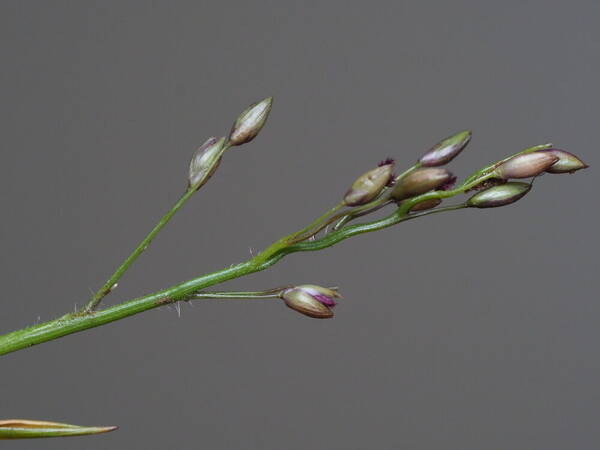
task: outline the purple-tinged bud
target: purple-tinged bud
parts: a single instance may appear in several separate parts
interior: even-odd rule
[[[211,137],[200,147],[196,150],[190,162],[188,179],[189,187],[195,187],[196,190],[206,183],[219,166],[223,150],[225,138],[218,139]]]
[[[358,178],[344,196],[344,203],[349,206],[356,206],[365,204],[377,197],[383,189],[389,183],[393,173],[394,166],[394,162],[386,160],[383,164],[365,173]]]
[[[441,204],[442,200],[440,199],[432,198],[434,199],[425,200],[414,205],[410,210],[410,212],[415,212],[427,210],[434,208]]]
[[[544,172],[560,159],[550,151],[537,151],[535,152],[520,154],[509,159],[505,162],[501,164],[495,169],[495,173],[502,179],[514,179],[534,177]]]
[[[451,173],[450,174],[451,176],[446,181],[436,188],[436,190],[444,190],[444,191],[452,189],[455,185],[457,178],[456,176]]]
[[[296,311],[313,318],[329,318],[333,317],[333,313],[332,309],[336,304],[335,299],[342,296],[335,290],[313,285],[302,285],[284,290],[281,294],[281,297],[287,306]]]
[[[495,186],[480,192],[472,196],[467,202],[467,207],[487,208],[504,206],[516,202],[531,190],[531,184],[520,182],[509,182],[504,184]]]
[[[263,127],[269,115],[272,105],[273,97],[269,97],[261,101],[251,105],[241,113],[234,123],[229,135],[229,142],[232,146],[236,146],[244,144],[254,139]]]
[[[427,168],[416,170],[398,181],[391,192],[391,197],[397,201],[423,194],[430,191],[444,186],[455,178],[450,171],[443,168],[437,168]]]
[[[546,151],[551,153],[560,159],[551,166],[546,171],[546,172],[554,174],[573,173],[578,170],[590,167],[572,153],[563,150],[555,149],[550,149]]]
[[[467,145],[470,141],[472,135],[471,131],[463,131],[444,139],[437,144],[424,154],[419,160],[420,164],[425,167],[432,167],[444,165],[446,164],[456,157]]]

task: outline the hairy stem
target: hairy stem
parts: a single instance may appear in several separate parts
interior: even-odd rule
[[[192,279],[163,290],[97,311],[87,310],[66,315],[55,320],[16,331],[0,337],[0,355],[12,352],[74,333],[99,326],[174,302],[191,299],[195,293],[208,287],[266,269],[276,263],[290,253],[321,250],[356,235],[383,229],[404,221],[434,213],[462,208],[465,205],[458,205],[436,209],[418,214],[409,214],[410,208],[424,200],[449,198],[462,193],[493,175],[485,173],[452,190],[446,191],[432,191],[403,201],[393,213],[379,220],[361,224],[346,226],[327,234],[318,240],[301,242],[290,245],[285,243],[288,236],[279,240],[251,259],[240,264]],[[122,272],[116,271],[119,275],[127,269],[127,264]],[[180,206],[186,201],[179,201]]]
[[[250,260],[246,262],[226,269],[214,272],[176,285],[169,288],[104,309],[87,313],[82,312],[78,313],[68,314],[55,320],[13,332],[0,337],[0,355],[8,353],[41,343],[59,338],[63,336],[99,326],[118,320],[155,308],[181,300],[187,299],[194,292],[225,281],[252,273],[263,269],[253,265]]]

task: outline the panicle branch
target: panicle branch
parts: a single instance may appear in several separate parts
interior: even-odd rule
[[[548,144],[531,147],[481,168],[456,185],[456,178],[445,166],[461,153],[471,141],[471,131],[461,131],[442,140],[429,149],[412,165],[398,175],[394,173],[396,162],[388,158],[356,179],[342,197],[339,203],[301,229],[277,240],[255,256],[245,262],[177,284],[169,288],[100,310],[96,309],[100,302],[115,286],[119,279],[184,203],[210,179],[220,165],[223,155],[229,148],[246,144],[255,138],[264,126],[272,108],[273,97],[268,97],[244,110],[234,122],[228,135],[219,139],[211,137],[194,153],[190,162],[185,193],[94,296],[84,310],[52,321],[0,336],[0,355],[83,330],[98,326],[174,302],[205,298],[225,299],[230,298],[277,298],[290,308],[309,317],[331,319],[339,294],[336,289],[310,285],[288,286],[265,291],[239,292],[208,292],[203,289],[266,269],[291,253],[322,250],[354,236],[387,228],[403,222],[433,214],[470,208],[483,209],[500,207],[515,203],[531,191],[533,179],[545,173],[557,174],[570,173],[589,167],[577,156]],[[461,196],[470,191],[476,191],[470,197],[453,204],[444,204],[448,199]],[[387,215],[372,219],[367,218],[384,209],[391,208]],[[367,217],[365,221],[356,220]]]

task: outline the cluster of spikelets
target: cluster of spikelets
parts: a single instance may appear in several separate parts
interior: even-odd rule
[[[285,247],[313,240],[317,234],[331,226],[332,232],[344,232],[346,223],[390,205],[397,207],[389,222],[372,222],[365,224],[377,229],[409,219],[433,213],[464,208],[492,208],[515,203],[531,190],[533,179],[544,173],[559,174],[575,172],[588,166],[572,153],[554,148],[549,144],[530,148],[478,170],[455,187],[456,177],[444,167],[462,151],[471,140],[471,131],[463,131],[443,140],[430,149],[411,167],[399,175],[394,174],[395,161],[387,158],[373,169],[358,177],[348,190],[339,205],[304,229],[278,241],[263,252],[269,258]],[[194,153],[189,166],[188,185],[184,201],[206,183],[217,169],[226,150],[252,141],[264,126],[273,104],[270,97],[247,107],[235,121],[228,135],[219,139],[211,137]],[[337,299],[341,297],[337,289],[305,284],[259,292],[227,293],[198,292],[190,298],[234,298],[249,297],[281,299],[291,309],[312,318],[332,318]],[[13,439],[72,436],[105,433],[117,427],[85,427],[54,422],[26,420],[2,420],[0,424],[0,439]],[[86,307],[84,313],[93,314],[101,299],[114,288],[122,271],[117,271]],[[477,191],[471,197],[459,205],[440,206],[444,200],[470,191]],[[148,244],[157,230],[163,227],[177,207],[166,218],[147,238]],[[137,257],[141,246],[127,260],[126,268]],[[342,207],[348,208],[340,213],[334,214]],[[530,182],[514,181],[530,178]]]
[[[575,172],[588,166],[572,153],[546,145],[532,148],[495,163],[474,173],[452,192],[457,178],[444,166],[457,156],[471,140],[471,131],[463,131],[442,140],[425,153],[411,168],[399,175],[394,175],[395,163],[393,159],[386,159],[373,169],[358,177],[345,194],[341,205],[350,208],[346,214],[335,216],[340,219],[331,229],[337,230],[350,221],[391,204],[399,207],[421,195],[433,192],[451,191],[452,195],[441,195],[428,198],[411,205],[406,214],[416,214],[423,211],[434,210],[442,204],[444,198],[469,191],[477,192],[459,207],[489,208],[503,206],[516,202],[530,191],[533,182],[512,181],[522,179],[532,179],[544,173],[559,174]],[[234,123],[228,137],[208,139],[195,153],[190,165],[189,186],[200,188],[215,171],[225,150],[230,147],[240,145],[252,140],[264,126],[272,105],[272,98],[270,97],[248,107]],[[278,294],[288,307],[308,316],[316,318],[329,318],[333,316],[332,308],[336,305],[335,299],[340,296],[337,290],[313,285],[303,285],[281,290]],[[302,239],[312,238],[325,227],[321,226],[315,233],[305,235]]]
[[[394,161],[390,159],[383,161],[378,167],[367,172],[357,179],[347,193],[344,199],[347,206],[356,206],[365,204],[376,198],[386,186],[393,186],[389,195],[396,203],[435,190],[448,190],[454,186],[456,178],[448,169],[440,167],[449,162],[465,148],[471,139],[471,131],[463,131],[443,140],[431,149],[417,162],[416,169],[399,179],[393,176]],[[554,174],[573,173],[578,170],[588,167],[582,160],[570,152],[552,148],[516,155],[486,168],[484,173],[480,171],[477,175],[486,175],[486,180],[469,189],[482,191],[468,199],[468,207],[486,208],[502,206],[515,202],[524,196],[531,188],[531,183],[508,181],[514,179],[534,178],[545,172]],[[441,199],[427,200],[414,206],[410,211],[420,211],[436,207],[441,203]]]

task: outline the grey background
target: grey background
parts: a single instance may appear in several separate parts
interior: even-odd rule
[[[451,167],[459,176],[527,146],[550,141],[582,156],[593,168],[572,176],[544,176],[524,200],[508,208],[450,213],[349,240],[325,252],[293,255],[268,271],[226,284],[229,289],[261,289],[288,283],[338,284],[345,296],[331,321],[309,320],[274,302],[208,302],[154,311],[0,358],[0,416],[48,419],[83,424],[119,424],[119,432],[97,437],[10,443],[16,449],[196,448],[217,449],[596,449],[600,447],[598,228],[597,195],[600,2],[499,2],[278,2],[274,1],[154,2],[4,1],[0,3],[1,242],[2,332],[56,317],[82,304],[182,192],[190,153],[209,135],[226,133],[233,119],[249,102],[274,94],[273,114],[260,136],[248,146],[228,153],[218,175],[179,214],[124,278],[108,305],[238,262],[334,205],[355,177],[389,155],[405,168],[437,140],[465,127],[474,130],[473,143]]]

